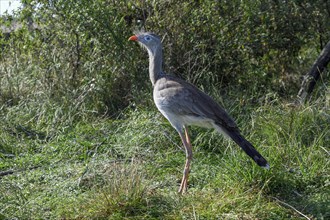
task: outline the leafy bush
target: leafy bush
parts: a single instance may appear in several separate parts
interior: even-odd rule
[[[147,64],[146,53],[134,45],[127,43],[127,38],[137,29],[151,30],[164,36],[166,70],[187,79],[203,88],[212,85],[218,90],[229,85],[234,85],[242,90],[253,88],[256,93],[275,92],[284,95],[296,94],[300,75],[307,71],[308,65],[301,67],[302,63],[311,64],[317,53],[305,53],[307,48],[321,46],[330,37],[328,3],[323,1],[291,1],[287,2],[269,1],[183,1],[106,1],[100,0],[90,1],[86,0],[76,1],[61,0],[57,1],[39,0],[24,0],[24,7],[16,16],[14,21],[23,26],[10,34],[9,40],[2,38],[3,52],[1,58],[2,80],[1,85],[2,103],[15,103],[29,95],[42,92],[55,101],[61,103],[84,97],[84,104],[99,114],[113,115],[131,103],[139,102],[150,89],[150,84],[147,79]],[[2,19],[2,24],[8,23],[8,17]]]

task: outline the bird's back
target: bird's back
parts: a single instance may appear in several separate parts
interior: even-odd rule
[[[171,75],[164,75],[155,82],[154,89],[154,100],[157,107],[162,113],[171,123],[177,130],[182,128],[185,125],[196,125],[204,127],[213,127],[214,122],[227,130],[238,130],[236,124],[223,108],[218,105],[212,98],[191,84],[183,80]]]

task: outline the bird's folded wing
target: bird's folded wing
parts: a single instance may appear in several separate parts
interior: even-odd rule
[[[237,129],[237,126],[233,119],[229,116],[227,112],[209,96],[191,84],[175,77],[171,77],[166,80],[166,85],[172,85],[165,89],[172,92],[167,93],[168,97],[175,108],[173,108],[170,110],[178,114],[191,115],[201,117],[209,118],[215,121],[215,123],[225,128],[230,129]]]

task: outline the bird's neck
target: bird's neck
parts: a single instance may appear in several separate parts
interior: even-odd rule
[[[162,70],[162,61],[163,57],[162,53],[162,49],[163,48],[159,47],[154,51],[148,51],[149,55],[149,76],[152,84],[154,87],[154,85],[159,78],[164,74]]]

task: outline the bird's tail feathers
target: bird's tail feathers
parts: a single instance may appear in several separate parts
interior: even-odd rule
[[[229,137],[237,144],[242,148],[245,153],[249,156],[260,166],[264,168],[269,169],[270,166],[269,165],[265,158],[255,149],[253,145],[242,136],[239,132],[240,131],[227,131],[220,127],[221,126],[216,126],[216,129],[222,133]]]

